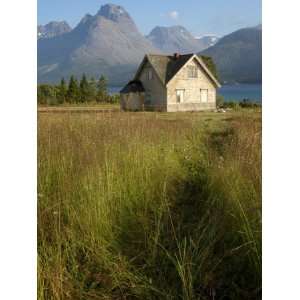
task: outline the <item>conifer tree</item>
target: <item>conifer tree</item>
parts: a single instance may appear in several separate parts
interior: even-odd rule
[[[101,76],[97,84],[97,96],[96,98],[97,102],[102,102],[106,101],[108,97],[107,86],[107,80],[104,75],[101,75]]]
[[[88,82],[85,74],[83,74],[80,83],[80,102],[85,102],[89,101],[90,96],[89,93],[89,84]]]
[[[90,97],[89,101],[95,101],[97,93],[97,83],[94,77],[92,77],[89,82],[89,95]]]
[[[73,75],[71,75],[68,88],[67,94],[67,98],[68,102],[73,103],[74,103],[78,102],[79,98],[79,90],[78,83],[76,79]]]
[[[57,88],[58,92],[57,90],[57,99],[59,104],[63,104],[66,100],[67,94],[67,89],[66,84],[64,78],[62,78],[60,84]]]

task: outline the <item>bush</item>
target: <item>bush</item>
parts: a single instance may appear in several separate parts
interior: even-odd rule
[[[224,97],[221,95],[217,95],[216,102],[217,107],[223,107],[224,103]]]
[[[242,99],[244,100],[240,102],[239,105],[243,108],[257,108],[261,106],[260,104],[250,101],[250,99]]]
[[[38,104],[49,104],[57,102],[56,95],[56,87],[51,85],[45,84],[40,84],[42,85],[38,85],[37,92],[37,98]]]

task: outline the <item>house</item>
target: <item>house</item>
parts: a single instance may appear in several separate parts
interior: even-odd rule
[[[216,107],[216,94],[217,90],[221,85],[209,70],[201,58],[194,54],[189,54],[181,55],[177,53],[171,56],[165,55],[155,55],[149,54],[145,56],[138,69],[133,79],[120,91],[121,97],[121,109],[137,111],[142,110],[152,110],[172,112],[179,111],[191,111],[214,110]]]

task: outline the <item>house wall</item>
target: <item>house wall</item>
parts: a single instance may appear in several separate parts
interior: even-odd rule
[[[194,59],[181,69],[167,85],[167,111],[191,111],[212,110],[216,108],[216,90],[215,86],[195,59]],[[188,66],[196,66],[197,68],[198,78],[188,78]],[[208,89],[208,102],[204,103],[201,103],[200,98],[200,89]],[[185,90],[183,102],[177,104],[176,93],[176,89],[181,89]]]
[[[145,94],[143,93],[130,93],[126,94],[122,93],[121,92],[120,101],[121,110],[136,111],[144,110],[144,100]]]
[[[167,94],[166,87],[164,87],[152,66],[151,66],[148,61],[143,68],[140,74],[138,79],[141,81],[145,89],[145,109],[165,111],[166,109],[166,104]],[[152,69],[153,78],[149,81],[148,76],[149,69]]]

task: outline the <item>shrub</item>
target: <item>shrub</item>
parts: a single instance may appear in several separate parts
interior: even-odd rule
[[[38,104],[49,104],[55,102],[57,102],[56,95],[56,87],[51,85],[45,84],[40,84],[42,85],[38,85],[37,94],[37,98]]]
[[[221,95],[217,95],[216,99],[216,103],[217,107],[223,107],[224,103],[224,97]]]

